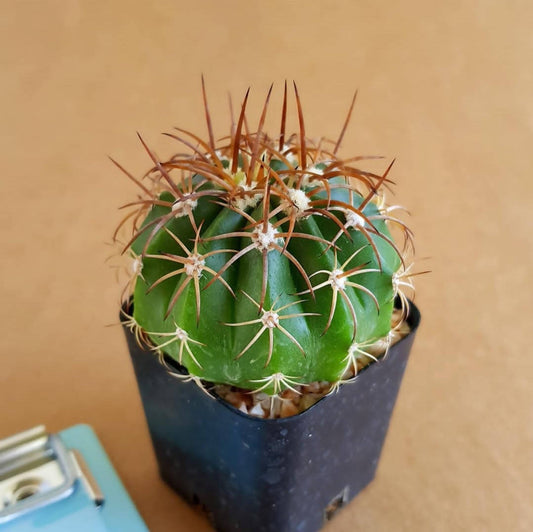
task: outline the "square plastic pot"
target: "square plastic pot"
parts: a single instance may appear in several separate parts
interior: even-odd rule
[[[153,353],[139,347],[130,331],[125,331],[149,429],[162,478],[192,504],[201,505],[217,530],[224,532],[315,532],[374,478],[389,423],[420,317],[418,309],[411,304],[409,319],[411,333],[390,348],[387,356],[361,370],[355,382],[341,386],[338,392],[325,397],[307,410],[295,416],[282,419],[260,419],[243,413],[219,398],[210,397],[192,382],[183,382],[171,376]],[[184,370],[174,363],[178,372]]]

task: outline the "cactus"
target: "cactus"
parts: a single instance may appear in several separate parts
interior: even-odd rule
[[[209,137],[206,141],[180,128],[167,135],[191,151],[187,155],[180,154],[161,162],[139,135],[154,167],[140,180],[113,161],[140,189],[139,199],[126,206],[133,208],[118,227],[132,223],[132,236],[124,248],[133,259],[133,313],[128,322],[141,340],[185,366],[191,379],[200,382],[221,383],[274,395],[299,385],[326,380],[336,387],[375,342],[386,342],[391,333],[391,320],[395,299],[402,305],[401,319],[405,319],[408,301],[402,289],[412,287],[405,255],[411,246],[412,232],[386,206],[382,189],[389,185],[390,164],[381,176],[355,167],[364,157],[341,159],[337,154],[353,109],[355,96],[338,140],[313,142],[306,136],[300,96],[294,84],[299,133],[286,135],[288,97],[285,83],[279,136],[269,137],[263,130],[272,87],[267,94],[256,132],[249,132],[246,116],[247,92],[237,121],[232,120],[231,135],[216,143],[202,79],[203,96]],[[404,237],[401,249],[390,236],[395,226]]]

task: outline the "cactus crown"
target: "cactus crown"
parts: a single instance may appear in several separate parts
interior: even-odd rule
[[[181,153],[161,162],[141,138],[154,167],[140,180],[113,161],[140,189],[139,199],[125,206],[132,209],[119,226],[132,225],[131,237],[125,248],[132,258],[133,313],[127,322],[141,339],[186,367],[191,379],[227,384],[272,395],[299,385],[319,381],[339,383],[373,343],[387,341],[391,332],[407,315],[407,299],[402,289],[412,287],[405,255],[412,250],[411,231],[391,212],[399,207],[386,205],[382,189],[391,185],[388,177],[392,163],[381,176],[357,168],[363,157],[340,159],[337,153],[353,108],[354,99],[337,143],[322,139],[316,144],[307,138],[299,94],[294,85],[299,133],[287,135],[287,84],[284,89],[280,134],[273,138],[263,131],[272,86],[268,93],[256,131],[250,132],[246,116],[247,92],[237,121],[232,121],[231,134],[216,143],[202,79],[203,96],[209,136],[207,141],[179,128],[168,135],[190,151],[186,154]],[[394,324],[391,320],[395,298],[401,302],[400,318]],[[397,229],[404,241],[397,245],[390,234]]]

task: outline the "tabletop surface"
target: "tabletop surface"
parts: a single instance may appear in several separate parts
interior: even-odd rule
[[[3,5],[0,27],[2,141],[1,145],[0,220],[2,302],[0,306],[0,438],[42,422],[55,431],[80,422],[92,424],[151,531],[209,531],[208,522],[176,496],[159,478],[126,345],[118,323],[120,286],[115,277],[116,253],[108,243],[121,215],[117,207],[135,197],[135,188],[105,157],[110,154],[137,176],[151,166],[134,133],[139,130],[159,153],[169,155],[172,147],[159,133],[178,125],[206,136],[200,89],[200,74],[205,74],[215,129],[221,137],[228,129],[227,92],[237,101],[251,85],[250,109],[256,113],[272,80],[278,105],[284,79],[298,82],[310,137],[337,137],[355,88],[360,89],[352,122],[343,142],[342,155],[381,154],[397,160],[391,177],[397,184],[396,200],[411,211],[409,223],[416,236],[419,269],[433,272],[417,279],[417,300],[423,319],[401,390],[375,481],[324,529],[331,532],[366,531],[531,530],[533,526],[533,362],[529,356],[532,249],[532,211],[533,47],[531,2],[377,1],[163,2],[6,1]]]

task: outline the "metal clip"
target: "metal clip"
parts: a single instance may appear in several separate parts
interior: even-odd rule
[[[76,480],[80,481],[96,505],[101,505],[105,499],[78,450],[68,450],[57,435],[47,433],[45,427],[41,425],[4,439],[0,441],[0,524],[67,497],[74,492]]]

